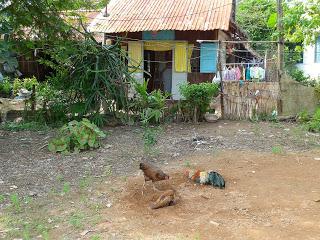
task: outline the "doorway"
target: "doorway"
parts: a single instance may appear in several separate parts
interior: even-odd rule
[[[144,79],[148,80],[148,91],[149,93],[153,91],[158,89],[162,91],[171,93],[172,81],[172,51],[154,51],[144,50],[144,69],[147,73],[144,74]]]

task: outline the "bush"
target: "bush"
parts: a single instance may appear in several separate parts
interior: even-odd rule
[[[289,73],[292,78],[296,81],[302,83],[303,83],[309,80],[310,78],[309,76],[305,76],[304,72],[296,68],[295,68],[291,70],[290,69]]]
[[[84,119],[80,122],[76,121],[72,121],[67,124],[60,129],[59,137],[58,137],[49,142],[49,151],[54,152],[60,152],[64,153],[73,152],[78,152],[82,150],[92,149],[100,147],[101,143],[100,144],[100,139],[106,137],[106,134],[98,128],[95,124],[91,123],[88,119]]]
[[[196,122],[203,117],[203,116],[208,109],[212,98],[217,96],[219,92],[219,88],[218,84],[206,83],[201,83],[199,84],[185,84],[180,86],[180,93],[181,93],[183,97],[185,97],[187,104],[190,108],[190,111],[193,111],[193,116],[194,122]]]
[[[307,127],[308,131],[315,132],[320,132],[320,108],[318,108],[314,114],[310,122],[307,123]]]
[[[0,93],[6,96],[7,97],[9,97],[11,93],[12,89],[12,85],[9,79],[10,78],[5,78],[3,82],[0,82]]]
[[[163,93],[159,90],[154,90],[149,94],[147,91],[148,81],[144,81],[143,83],[134,83],[134,87],[137,94],[136,98],[134,99],[131,105],[131,109],[138,115],[139,115],[140,119],[144,125],[148,125],[150,123],[160,123],[164,115],[166,104],[166,99],[171,95],[167,93]]]
[[[29,90],[27,91],[31,91],[34,84],[37,87],[39,84],[36,78],[34,77],[31,78],[17,79],[14,80],[13,85],[13,89],[15,96],[19,91],[19,90],[23,88]]]

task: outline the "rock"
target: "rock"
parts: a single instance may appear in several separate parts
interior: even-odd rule
[[[13,186],[10,186],[10,190],[16,189],[19,188],[15,185],[11,185]]]
[[[38,193],[33,191],[30,191],[28,195],[30,196],[28,197],[34,197],[38,196]]]
[[[274,226],[270,223],[265,223],[264,226],[267,227],[271,227]]]
[[[180,156],[180,153],[175,153],[171,156],[173,156],[173,158]]]
[[[320,161],[320,158],[314,158],[314,160],[319,161]]]
[[[219,223],[214,221],[210,221],[210,225],[211,224],[217,227],[220,225]]]
[[[93,232],[93,230],[85,230],[79,234],[82,236],[86,236],[85,235],[91,232]]]
[[[106,206],[108,207],[106,208],[111,208],[112,207],[112,203],[108,203]]]
[[[113,145],[106,145],[102,148],[107,149],[109,149],[113,147]]]

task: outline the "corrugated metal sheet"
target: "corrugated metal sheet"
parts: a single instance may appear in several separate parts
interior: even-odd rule
[[[114,33],[125,32],[153,31],[168,30],[182,30],[180,31],[193,30],[206,31],[219,29],[224,30],[228,30],[232,11],[232,0],[112,0],[108,5],[108,17],[97,16],[93,23],[91,25],[90,30],[94,32]]]

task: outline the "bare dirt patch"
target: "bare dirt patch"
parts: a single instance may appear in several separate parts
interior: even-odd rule
[[[176,189],[180,197],[177,205],[157,210],[152,210],[148,208],[149,203],[156,199],[158,195],[153,193],[151,186],[145,196],[141,196],[142,177],[129,178],[128,182],[114,207],[105,211],[105,215],[111,219],[110,227],[103,236],[107,238],[113,236],[117,239],[320,239],[320,204],[315,201],[320,198],[319,174],[320,162],[313,160],[317,153],[278,155],[228,151],[215,156],[194,155],[189,158],[194,167],[205,169],[214,169],[222,173],[226,180],[227,186],[225,190],[215,189],[211,187],[195,185],[187,181],[183,175],[184,165],[169,167],[167,169],[173,179],[160,184],[162,189],[172,188]]]

